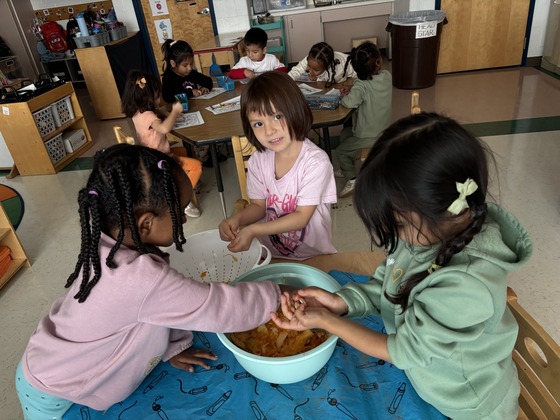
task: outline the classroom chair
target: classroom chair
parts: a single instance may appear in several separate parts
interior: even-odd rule
[[[256,150],[256,149],[248,140],[246,136],[232,136],[232,145],[241,194],[241,199],[237,200],[234,206],[234,212],[242,209],[250,202],[247,192],[247,166],[249,158]]]
[[[516,293],[508,286],[507,297],[507,304],[519,324],[519,332],[513,353],[513,358],[518,370],[518,374],[521,387],[521,394],[519,400],[520,409],[518,419],[542,420],[551,419],[560,419],[560,347],[552,338],[518,302]]]
[[[417,114],[421,112],[421,109],[419,105],[419,93],[415,91],[411,95],[411,114]],[[363,148],[360,153],[359,158],[360,162],[364,162],[368,154],[369,154],[370,148]]]
[[[126,143],[132,145],[136,144],[134,137],[129,135],[125,134],[120,126],[113,126],[113,130],[118,143]],[[200,209],[199,202],[196,192],[193,189],[193,193],[191,199],[192,203],[198,208]],[[168,137],[171,144],[179,142],[179,139],[173,136]]]

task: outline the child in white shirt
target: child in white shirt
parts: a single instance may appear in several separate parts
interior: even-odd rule
[[[267,46],[268,36],[266,32],[260,28],[251,28],[246,33],[243,40],[245,45],[246,56],[242,57],[237,64],[233,67],[229,73],[229,77],[232,79],[252,78],[261,73],[268,71],[278,71],[287,72],[287,68],[281,63],[275,55],[267,53]]]

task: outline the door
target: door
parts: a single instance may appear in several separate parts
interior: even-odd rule
[[[523,54],[526,43],[526,31],[531,0],[441,0],[441,10],[445,11],[448,22],[443,28],[441,38],[437,73],[442,73],[521,65],[523,60]]]
[[[172,36],[174,40],[183,40],[189,43],[192,48],[196,49],[198,45],[214,37],[213,21],[209,4],[209,0],[191,0],[178,2],[174,0],[167,0],[167,4],[169,15],[165,15],[153,16],[149,0],[140,0],[143,14],[146,24],[153,52],[155,57],[158,70],[162,73],[163,56],[161,51],[161,47],[156,30],[155,21],[163,19],[170,19],[172,32]]]

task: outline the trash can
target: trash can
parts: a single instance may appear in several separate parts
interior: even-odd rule
[[[402,89],[417,89],[424,88],[434,85],[436,80],[438,58],[441,32],[443,24],[448,23],[443,10],[425,10],[423,11],[414,11],[390,15],[386,31],[391,32],[392,60],[392,78],[394,87]]]

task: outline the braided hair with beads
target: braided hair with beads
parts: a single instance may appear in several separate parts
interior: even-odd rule
[[[327,72],[329,76],[329,80],[325,84],[325,88],[329,88],[336,83],[335,77],[336,75],[336,66],[340,64],[339,60],[335,58],[335,54],[333,49],[328,43],[324,42],[320,42],[313,45],[310,50],[308,54],[307,59],[313,59],[319,61]],[[344,70],[344,75],[346,75],[346,71],[348,66],[349,59],[348,57]]]
[[[420,222],[414,226],[418,230],[419,240],[424,228],[437,238],[439,247],[437,255],[430,269],[413,275],[404,281],[404,285],[395,296],[386,295],[387,299],[405,310],[411,290],[434,270],[446,266],[454,255],[462,251],[482,229],[487,215],[488,160],[494,158],[485,144],[452,119],[435,113],[421,113],[403,118],[387,128],[373,146],[362,166],[357,178],[354,194],[356,211],[368,230],[373,244],[385,248],[388,254],[394,252],[398,244],[400,220],[408,218],[413,213],[419,216]],[[462,183],[471,178],[479,188],[466,198],[465,210],[456,215],[447,210],[458,197],[457,183]],[[471,221],[462,231],[449,233],[443,227],[467,215]]]
[[[99,245],[101,233],[109,234],[116,232],[115,243],[106,259],[105,264],[112,269],[117,267],[113,257],[122,245],[126,229],[130,231],[132,239],[139,253],[146,254],[155,251],[151,245],[147,245],[142,242],[137,226],[137,217],[148,211],[160,216],[168,210],[172,218],[173,240],[177,250],[182,251],[182,246],[186,241],[184,236],[182,223],[183,213],[181,206],[177,178],[183,173],[179,163],[172,157],[150,148],[125,144],[119,144],[95,153],[94,166],[85,188],[79,191],[78,197],[81,232],[81,246],[77,264],[74,271],[69,277],[65,286],[70,287],[81,272],[82,280],[78,293],[73,297],[81,303],[85,301],[101,277],[102,269],[99,254]]]

